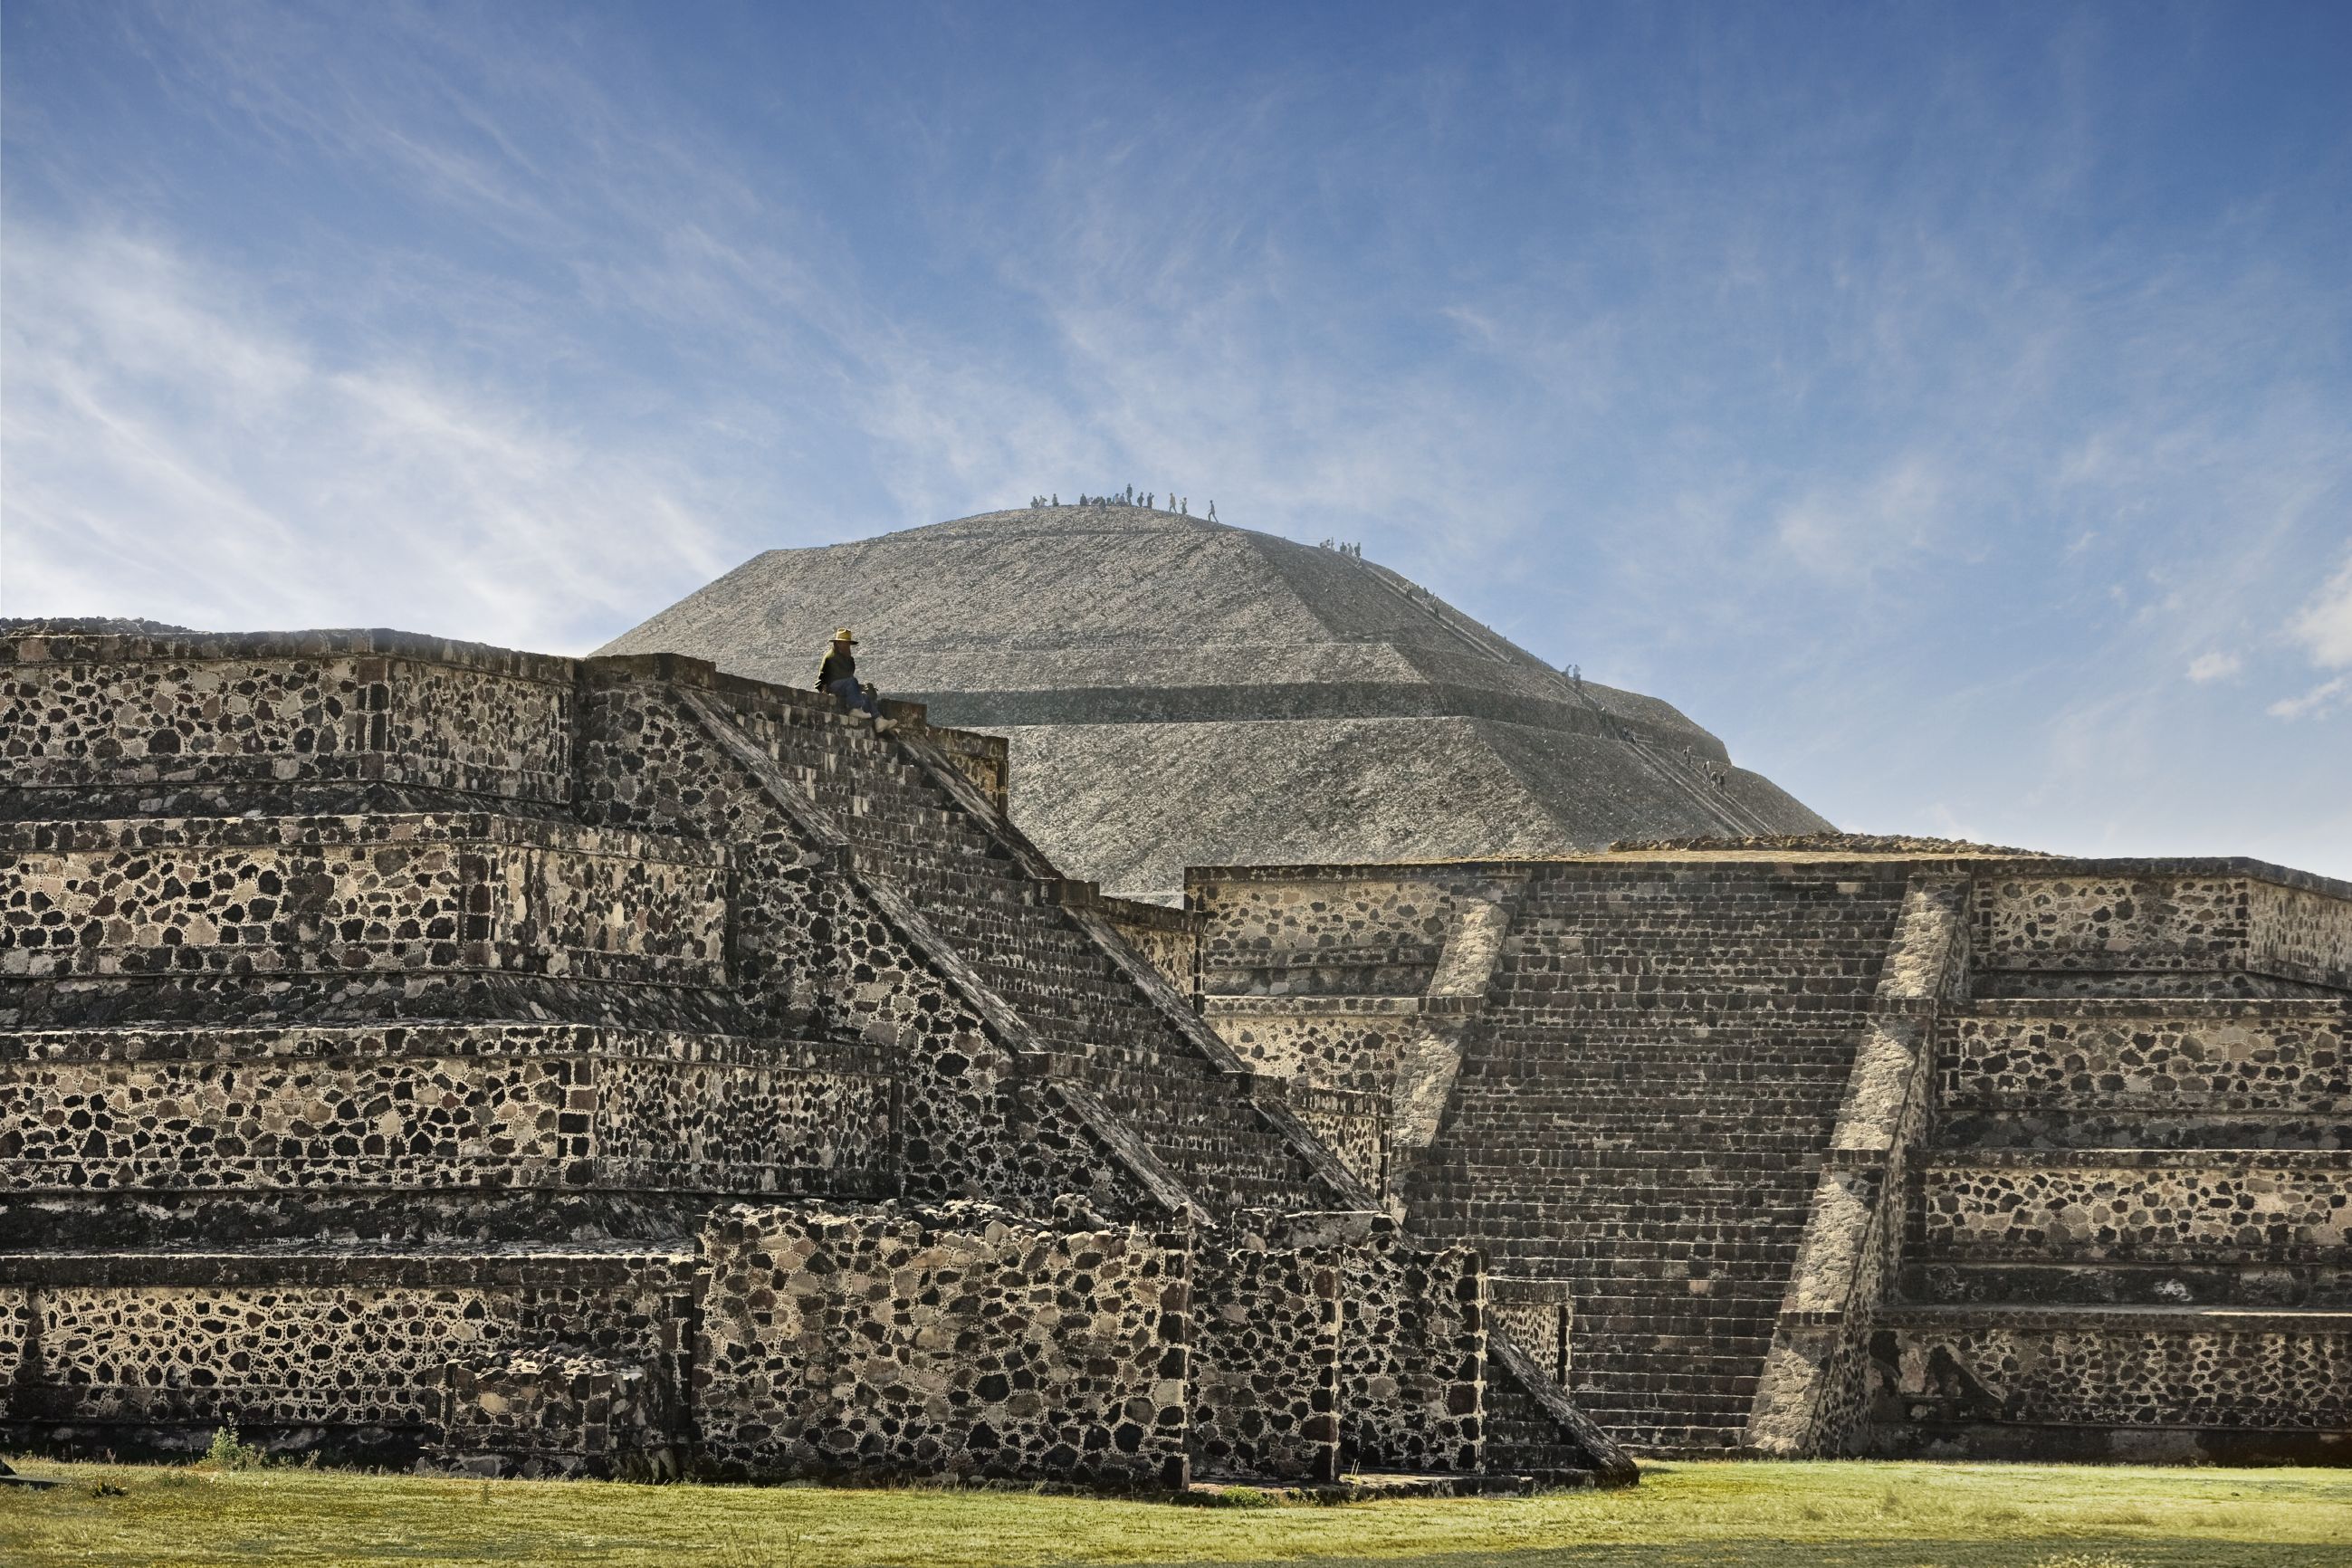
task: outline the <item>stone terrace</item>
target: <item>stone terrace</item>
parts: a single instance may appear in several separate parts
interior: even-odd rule
[[[1193,1468],[1326,1482],[1350,1465],[1444,1473],[1470,1485],[1631,1479],[1623,1458],[1567,1404],[1549,1361],[1490,1330],[1483,1256],[1401,1231],[1316,1126],[1348,1129],[1349,1102],[1255,1072],[1184,1003],[1196,922],[1066,881],[1005,821],[1003,742],[930,726],[908,706],[884,737],[834,705],[667,657],[566,661],[378,632],[241,637],[22,626],[0,647],[0,828],[10,847],[0,890],[0,1430],[67,1448],[174,1447],[230,1422],[277,1446],[497,1473],[968,1474],[1181,1486]]]
[[[1561,1303],[1566,1381],[1579,1404],[1623,1440],[1654,1451],[2338,1458],[2352,1354],[2346,1294],[2346,1028],[2352,991],[2352,889],[2249,862],[2083,862],[1917,848],[1870,855],[1790,847],[1776,850],[1676,848],[1559,860],[1194,870],[1187,902],[1200,915],[1202,1009],[1239,1050],[1305,1087],[1348,1087],[1384,1108],[1360,1133],[1389,1202],[1420,1233],[1486,1247],[1515,1299]]]

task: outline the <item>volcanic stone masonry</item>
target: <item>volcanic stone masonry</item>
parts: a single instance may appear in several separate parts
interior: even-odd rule
[[[6,1441],[81,1452],[189,1451],[224,1425],[275,1448],[483,1474],[772,1477],[947,1474],[1162,1489],[1206,1474],[1324,1484],[1360,1469],[1407,1470],[1463,1489],[1631,1481],[1632,1465],[1559,1387],[1567,1296],[1541,1281],[1497,1285],[1477,1247],[1403,1226],[1380,1202],[1381,1106],[1361,1084],[1292,1084],[1231,1048],[1192,1003],[1201,921],[1066,880],[1006,820],[1006,747],[895,704],[887,736],[819,699],[665,654],[571,661],[378,631],[226,636],[66,622],[10,624],[0,649],[0,1424]]]
[[[1565,860],[1194,868],[1187,879],[1202,1010],[1243,1058],[1294,1083],[1360,1097],[1339,1149],[1413,1235],[1486,1252],[1492,1324],[1531,1355],[1558,1330],[1551,1372],[1583,1412],[1628,1446],[1657,1454],[1834,1454],[2352,1462],[2352,887],[2248,860],[2076,860],[1919,843],[1822,837],[1671,845]]]

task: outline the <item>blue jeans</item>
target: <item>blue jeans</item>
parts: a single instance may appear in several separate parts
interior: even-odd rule
[[[873,698],[866,695],[857,681],[853,679],[844,678],[833,682],[828,690],[853,710],[861,710],[872,717],[880,718],[878,708]]]

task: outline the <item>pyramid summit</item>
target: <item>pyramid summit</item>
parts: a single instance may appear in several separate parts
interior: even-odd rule
[[[1762,775],[1733,766],[1721,742],[1662,700],[1570,678],[1397,574],[1350,552],[1146,507],[1112,503],[1000,510],[843,544],[766,552],[605,645],[600,654],[686,653],[751,679],[805,687],[834,627],[856,627],[866,674],[888,695],[926,703],[935,722],[1003,733],[1011,743],[1013,819],[1065,868],[1125,896],[1173,900],[1187,865],[1353,862],[1552,855],[1641,837],[1808,833],[1830,825]]]

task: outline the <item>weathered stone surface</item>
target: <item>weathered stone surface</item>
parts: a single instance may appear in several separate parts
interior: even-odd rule
[[[1626,1441],[1664,1452],[1897,1452],[2114,1458],[2344,1458],[2329,1426],[2352,1330],[2352,1153],[2346,1029],[2352,1025],[2352,888],[2247,861],[2074,861],[1928,841],[1865,842],[1843,836],[1663,846],[1568,861],[1193,869],[1203,1012],[1242,1051],[1299,1083],[1390,1087],[1385,1194],[1423,1237],[1484,1247],[1505,1276],[1549,1276],[1571,1296],[1563,1376],[1584,1409]],[[1402,1089],[1414,1043],[1454,1020],[1459,1058],[1433,1112]],[[1555,1332],[1542,1306],[1495,1286],[1494,1327],[1522,1354]],[[1505,1415],[1496,1431],[1506,1452],[1532,1454]]]
[[[1200,919],[1068,881],[1005,820],[1003,742],[935,728],[905,706],[886,738],[818,697],[764,687],[679,658],[564,661],[376,632],[226,637],[53,625],[0,649],[0,1436],[72,1449],[184,1451],[226,1424],[271,1447],[488,1475],[979,1475],[1138,1487],[1183,1485],[1197,1439],[1226,1465],[1265,1477],[1337,1473],[1344,1402],[1370,1461],[1475,1468],[1486,1384],[1467,1352],[1485,1273],[1475,1254],[1418,1247],[1363,1208],[1381,1175],[1383,1097],[1257,1074],[1191,1009]],[[1290,1247],[1298,1268],[1194,1275],[1196,1235],[1248,1207],[1356,1213],[1360,1244]],[[1554,1409],[1542,1424],[1569,1479],[1628,1479],[1607,1440]],[[1340,1294],[1351,1282],[1349,1366],[1380,1368],[1341,1394]]]
[[[1186,865],[1359,861],[1557,853],[1643,833],[1808,831],[1828,825],[1760,776],[1730,766],[1718,740],[1658,700],[1571,679],[1393,573],[1348,554],[1167,512],[1116,504],[1001,511],[837,546],[765,552],[607,645],[603,653],[679,652],[784,686],[806,686],[832,628],[851,622],[865,643],[863,668],[887,691],[927,703],[940,721],[1003,732],[1013,744],[1014,820],[1073,873],[1128,896],[1173,900]]]

